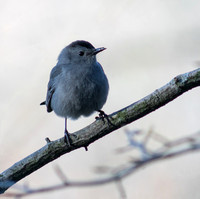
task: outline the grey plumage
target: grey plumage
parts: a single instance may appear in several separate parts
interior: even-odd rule
[[[48,85],[46,101],[40,104],[45,104],[48,112],[54,111],[57,115],[65,118],[69,118],[76,119],[81,116],[88,116],[94,112],[101,109],[105,103],[107,98],[109,87],[108,81],[103,69],[96,59],[96,54],[106,49],[104,48],[99,48],[95,49],[90,43],[86,41],[78,40],[65,47],[61,52],[58,58],[58,61],[56,65],[52,70],[50,75],[50,79]]]

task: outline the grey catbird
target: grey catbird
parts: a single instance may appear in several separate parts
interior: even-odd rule
[[[82,40],[78,40],[73,42],[62,50],[58,58],[58,61],[56,65],[52,70],[50,74],[50,78],[47,91],[46,101],[42,102],[41,105],[46,105],[48,112],[54,111],[57,115],[65,118],[65,139],[69,145],[70,144],[68,131],[67,130],[67,118],[76,119],[81,116],[88,116],[95,111],[99,111],[101,116],[105,113],[101,109],[105,103],[107,98],[109,87],[108,81],[103,69],[96,59],[96,54],[106,49],[105,47],[98,48],[94,48],[94,46],[88,42]]]

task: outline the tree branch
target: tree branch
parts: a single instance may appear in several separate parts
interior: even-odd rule
[[[119,188],[120,194],[124,199],[126,196],[125,191],[121,183],[121,180],[135,172],[140,168],[151,163],[162,160],[180,156],[181,155],[186,154],[193,151],[200,151],[200,132],[198,132],[186,137],[174,140],[175,141],[169,141],[164,144],[160,148],[156,149],[148,154],[148,156],[145,152],[145,157],[131,161],[132,162],[119,169],[114,168],[115,171],[108,175],[107,177],[94,179],[93,180],[77,181],[68,180],[65,175],[59,167],[56,167],[56,173],[61,180],[62,183],[46,187],[34,189],[27,187],[24,190],[22,186],[22,193],[16,192],[12,192],[4,194],[4,197],[13,197],[20,198],[31,195],[44,193],[48,192],[62,189],[70,187],[82,187],[95,186],[107,184],[112,182],[116,182]],[[147,147],[145,142],[143,147]],[[142,150],[139,146],[137,150]]]
[[[126,125],[142,117],[163,106],[177,97],[191,89],[195,87],[200,86],[200,69],[199,69],[180,75],[172,79],[169,83],[158,89],[149,95],[134,103],[108,116],[113,125],[111,125],[107,122],[106,124],[101,120],[97,120],[83,129],[71,134],[71,147],[68,147],[64,141],[64,137],[57,140],[48,142],[45,146],[15,164],[0,174],[0,193],[4,193],[7,189],[20,180],[43,166],[52,161],[56,159],[62,155],[70,152],[78,148],[82,147],[86,147],[90,144],[102,137],[121,127]]]

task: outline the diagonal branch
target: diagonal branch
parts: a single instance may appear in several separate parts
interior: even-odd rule
[[[132,162],[121,168],[116,170],[106,177],[94,179],[93,180],[77,181],[68,180],[65,175],[59,167],[56,168],[56,173],[61,179],[62,183],[60,184],[50,186],[41,188],[33,189],[27,188],[21,193],[16,192],[12,192],[4,194],[4,197],[10,197],[21,198],[23,197],[46,192],[55,191],[69,187],[82,187],[103,185],[108,183],[115,182],[117,183],[119,191],[120,191],[120,195],[124,198],[126,195],[125,191],[121,183],[122,180],[131,174],[135,172],[140,168],[151,163],[158,161],[175,157],[191,152],[200,151],[200,132],[197,132],[186,137],[166,142],[167,146],[162,146],[154,151],[150,154],[144,158],[140,159],[136,159],[132,161]]]
[[[138,101],[108,116],[113,125],[111,125],[100,120],[97,120],[88,126],[72,134],[70,137],[72,141],[72,146],[68,147],[64,141],[64,137],[57,140],[48,142],[45,146],[23,159],[16,163],[12,166],[0,174],[0,193],[4,193],[7,189],[20,180],[50,162],[56,159],[62,155],[70,152],[78,148],[82,147],[86,147],[90,144],[102,137],[121,127],[126,125],[142,117],[163,106],[169,102],[176,98],[185,92],[200,85],[200,69],[196,69],[196,70],[177,76],[168,83],[162,87],[154,91],[154,92]]]

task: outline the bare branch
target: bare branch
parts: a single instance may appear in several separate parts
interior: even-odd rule
[[[62,171],[58,165],[56,166],[55,167],[55,171],[57,175],[61,180],[64,184],[68,184],[68,181],[66,176]]]
[[[119,181],[116,181],[117,188],[120,194],[120,198],[122,199],[126,199],[127,198],[125,190],[123,185],[121,181],[122,180],[117,180]]]
[[[115,169],[116,171],[111,173],[109,176],[100,179],[96,179],[88,181],[75,181],[67,180],[66,182],[66,178],[63,172],[59,169],[58,173],[59,176],[61,172],[62,180],[64,175],[65,180],[62,183],[62,184],[51,186],[44,188],[34,189],[30,189],[26,188],[23,193],[8,193],[4,194],[4,197],[24,197],[29,195],[42,193],[61,189],[68,187],[77,187],[96,186],[113,182],[117,182],[119,193],[120,191],[121,198],[126,198],[126,194],[124,189],[121,183],[121,180],[133,173],[143,166],[148,165],[153,162],[161,160],[179,156],[187,153],[192,151],[196,151],[200,150],[200,132],[194,134],[187,137],[178,139],[174,141],[169,142],[169,144],[170,148],[161,147],[160,149],[156,149],[149,157],[146,156],[145,158],[134,161],[132,163],[125,167],[120,169]]]
[[[200,85],[200,69],[199,69],[180,75],[172,79],[169,83],[162,87],[158,89],[149,95],[125,108],[114,113],[108,116],[113,125],[111,125],[100,120],[97,120],[88,126],[79,131],[75,132],[70,136],[72,141],[71,147],[68,147],[64,141],[64,137],[57,140],[48,142],[45,146],[15,164],[0,174],[0,193],[4,193],[7,189],[20,180],[50,162],[56,159],[62,155],[70,152],[78,148],[82,147],[86,147],[90,144],[102,137],[121,127],[126,125],[142,117],[163,106],[185,92],[191,89]]]

